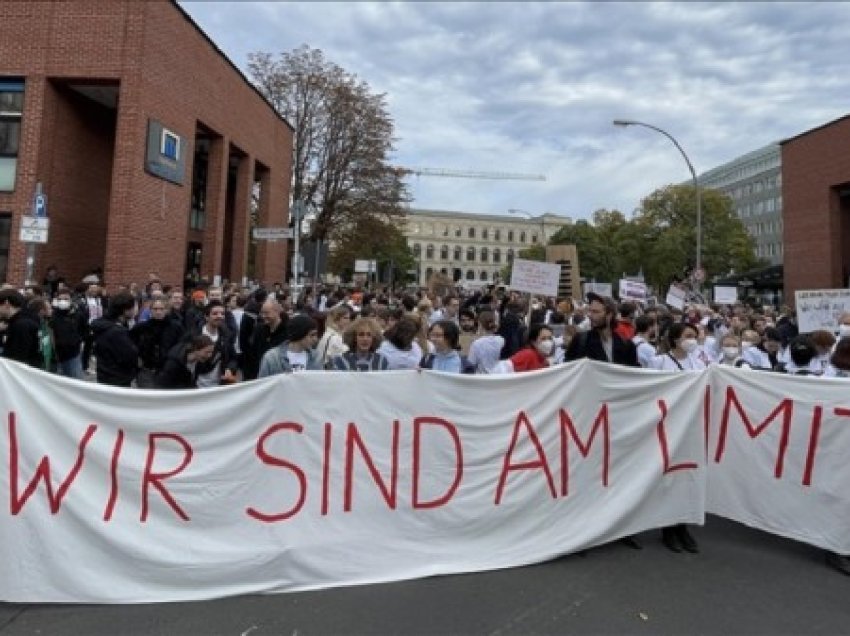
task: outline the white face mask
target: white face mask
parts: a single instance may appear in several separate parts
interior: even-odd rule
[[[839,338],[850,338],[850,325],[844,324],[839,324]]]
[[[680,346],[686,353],[690,354],[696,351],[699,345],[697,340],[693,338],[687,338],[680,341]]]
[[[67,300],[53,300],[53,306],[58,309],[62,310],[66,310],[70,308],[71,303]]]
[[[544,340],[536,343],[535,347],[540,354],[545,357],[551,354],[555,343],[551,340]]]
[[[737,357],[739,353],[739,349],[736,347],[723,347],[723,354],[726,359],[733,359]]]

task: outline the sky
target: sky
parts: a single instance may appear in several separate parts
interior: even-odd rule
[[[460,179],[426,176],[408,178],[415,208],[501,214],[515,208],[534,215],[550,212],[581,220],[600,208],[617,209],[630,216],[643,198],[659,187],[691,179],[685,160],[666,137],[645,127],[613,127],[613,119],[637,120],[664,129],[678,141],[700,174],[749,152],[850,114],[850,90],[846,70],[850,52],[850,3],[806,2],[677,3],[607,2],[180,2],[181,6],[246,75],[248,53],[260,51],[276,54],[306,45],[323,50],[326,58],[368,83],[375,93],[385,93],[397,140],[391,160],[396,166],[545,175],[546,181]]]

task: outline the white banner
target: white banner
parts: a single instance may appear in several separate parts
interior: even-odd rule
[[[554,297],[558,295],[558,287],[561,269],[561,265],[515,258],[512,264],[510,286],[512,290],[534,294]]]
[[[726,304],[733,305],[738,301],[737,287],[721,286],[714,286],[714,302],[718,304]]]
[[[644,303],[647,299],[647,287],[645,283],[624,279],[619,280],[619,296],[621,300],[636,300]]]
[[[838,333],[838,324],[842,313],[850,311],[850,289],[828,289],[824,290],[800,290],[795,292],[795,302],[798,318],[799,329],[801,333],[810,333],[817,330],[826,330],[834,333]]]
[[[177,392],[125,390],[68,380],[0,360],[0,402],[6,423],[0,480],[0,600],[11,602],[151,602],[205,599],[237,594],[304,590],[494,569],[538,562],[653,528],[680,522],[702,523],[706,508],[776,533],[850,553],[847,451],[850,447],[850,406],[846,383],[824,381],[794,412],[788,435],[773,438],[786,413],[770,418],[776,396],[816,387],[813,381],[737,370],[688,374],[631,369],[585,361],[538,372],[504,376],[460,376],[430,372],[303,373],[215,389]],[[727,418],[721,397],[728,386],[736,387]],[[738,405],[760,434],[751,441]],[[784,449],[781,478],[774,469],[777,448]],[[711,467],[710,494],[706,495],[706,456]]]
[[[674,285],[671,285],[668,291],[665,301],[666,304],[676,309],[683,310],[686,304],[687,292],[684,290],[679,288]]]

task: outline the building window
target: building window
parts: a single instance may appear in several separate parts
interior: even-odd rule
[[[487,281],[488,279],[488,273],[485,271],[483,269],[480,273],[480,281]]]
[[[484,247],[481,249],[480,260],[483,264],[484,263],[488,262],[488,256],[489,256],[487,247]]]
[[[520,234],[520,241],[521,243],[525,243],[526,241],[526,232],[524,231],[523,230]]]
[[[172,161],[178,161],[180,156],[180,140],[179,136],[167,129],[163,128],[161,135],[161,141],[160,154]]]
[[[493,253],[493,263],[500,263],[501,261],[501,253],[499,248],[494,248]]]
[[[449,249],[447,245],[443,245],[442,247],[441,245],[440,256],[441,260],[448,260],[449,258]]]
[[[514,241],[514,235],[513,230],[510,230],[508,231],[507,240],[510,244],[511,243]]]
[[[447,268],[444,267],[440,269],[440,273],[444,275],[448,275],[448,271]]]
[[[462,235],[462,231],[460,227],[459,226],[455,228],[455,236],[456,238],[460,238]]]
[[[466,280],[470,281],[474,281],[475,279],[475,274],[474,270],[469,269],[471,270],[467,270],[466,275]]]
[[[497,229],[494,230],[494,240],[496,241],[500,241],[501,239],[501,230],[497,228]]]
[[[414,257],[419,258],[421,255],[421,244],[417,243],[413,245],[413,251]]]
[[[484,240],[488,240],[489,238],[489,232],[487,228],[483,228],[485,229],[482,229],[482,239]]]
[[[468,249],[467,247],[466,260],[469,261],[475,261],[475,251],[474,247],[469,247]]]
[[[426,280],[430,279],[432,276],[434,271],[433,268],[429,267],[426,270]]]
[[[434,259],[434,246],[433,244],[429,244],[426,249],[426,258],[430,260]]]
[[[10,246],[11,228],[11,223],[12,217],[10,213],[0,214],[0,281],[7,281],[9,250]]]
[[[468,230],[468,238],[473,239],[475,238],[475,228],[473,227],[469,227]]]
[[[538,240],[538,237],[536,233],[531,235],[531,242],[534,244],[536,244]]]
[[[455,261],[460,261],[462,257],[462,248],[459,246],[455,246],[453,253],[453,257]]]
[[[509,248],[506,253],[506,259],[507,263],[511,264],[514,258],[514,250]]]
[[[17,162],[23,109],[24,81],[0,79],[0,191],[14,191],[15,185]]]

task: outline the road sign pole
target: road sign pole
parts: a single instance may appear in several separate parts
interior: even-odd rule
[[[34,279],[35,249],[35,242],[28,242],[26,252],[26,267],[25,286],[33,285],[37,282]],[[37,182],[35,196],[37,198],[43,196],[43,186],[41,182]],[[36,216],[37,211],[34,206],[30,213],[34,216]]]

